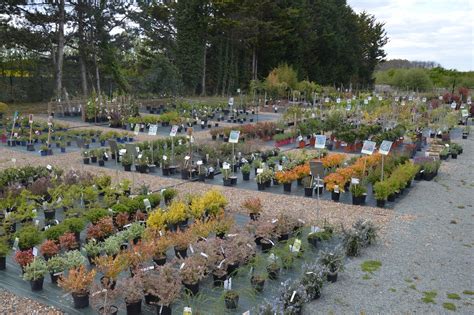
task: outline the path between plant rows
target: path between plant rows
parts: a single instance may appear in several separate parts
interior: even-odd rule
[[[395,205],[394,212],[395,216],[386,229],[386,233],[377,245],[365,249],[360,257],[349,259],[337,282],[323,288],[323,293],[320,299],[305,306],[304,314],[404,314],[408,313],[433,314],[474,314],[474,236],[474,136],[471,134],[468,140],[456,140],[464,146],[464,153],[455,160],[444,161],[436,179],[430,182],[424,181],[417,182],[408,194]],[[371,273],[361,271],[361,263],[369,260],[381,261],[382,265],[379,270]],[[454,307],[456,311],[449,310]]]

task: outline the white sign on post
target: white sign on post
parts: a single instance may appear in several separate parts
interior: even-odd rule
[[[462,117],[465,118],[469,116],[469,113],[467,109],[464,109],[460,112],[462,112]]]
[[[232,97],[230,97],[228,103],[229,106],[233,106],[234,104],[234,98]]]
[[[228,142],[231,143],[238,143],[238,142],[240,135],[240,131],[238,130],[232,130],[230,133]]]
[[[150,126],[149,130],[148,135],[152,136],[156,136],[157,134],[158,129],[158,125],[154,124],[155,125],[150,125]]]
[[[178,131],[179,127],[177,125],[173,125],[170,132],[170,137],[175,137]]]
[[[362,151],[361,149],[361,153],[365,154],[372,155],[375,149],[376,143],[372,141],[366,140],[365,142],[364,140]]]
[[[385,140],[381,143],[379,150],[379,153],[384,155],[388,155],[390,151],[391,147],[393,143],[393,142]]]
[[[324,149],[326,144],[326,136],[324,135],[316,135],[315,144],[315,148],[320,149]]]

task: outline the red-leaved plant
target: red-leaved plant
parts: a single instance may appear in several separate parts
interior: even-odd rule
[[[23,270],[23,268],[34,260],[33,251],[32,249],[28,249],[30,250],[21,251],[17,251],[14,258],[15,260],[20,266]]]
[[[59,237],[59,239],[60,245],[63,250],[73,250],[78,248],[78,244],[76,240],[75,235],[74,233],[65,233],[65,234]]]
[[[60,252],[60,247],[57,245],[55,241],[51,240],[47,240],[41,245],[40,250],[41,253],[46,259],[55,255]]]

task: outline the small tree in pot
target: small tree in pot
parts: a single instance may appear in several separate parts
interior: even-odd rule
[[[302,310],[304,303],[308,302],[309,298],[308,297],[304,286],[298,281],[290,282],[292,280],[288,279],[288,280],[282,283],[280,299],[283,305],[283,314],[300,314]]]
[[[224,299],[226,308],[229,309],[235,309],[238,307],[239,295],[237,291],[233,290],[226,290],[224,294]]]
[[[180,264],[179,273],[187,292],[188,292],[192,295],[196,295],[199,290],[199,281],[204,277],[206,269],[204,259],[206,259],[202,256],[192,256],[185,259],[178,260],[179,266]]]
[[[328,281],[333,282],[337,282],[337,276],[339,271],[343,271],[344,265],[344,255],[342,250],[339,246],[333,251],[320,251],[319,261],[323,266],[327,268],[328,272],[327,277]]]
[[[118,312],[118,307],[113,304],[118,296],[119,292],[113,288],[105,287],[105,288],[98,284],[93,284],[91,291],[90,298],[92,306],[96,309],[99,315],[116,315]]]
[[[90,239],[83,247],[83,251],[84,251],[90,264],[92,265],[94,264],[93,259],[100,255],[101,248],[100,244],[94,239]]]
[[[61,288],[70,293],[71,293],[74,300],[74,307],[78,309],[84,308],[89,305],[89,291],[94,279],[96,273],[95,270],[88,271],[83,265],[78,268],[70,270],[67,277],[60,277],[58,283]]]
[[[0,238],[0,270],[5,270],[6,268],[6,258],[10,251],[10,247],[7,242],[5,238]]]
[[[321,291],[326,278],[327,272],[325,268],[318,264],[314,263],[315,264],[307,264],[303,266],[303,274],[301,278],[301,283],[304,287],[308,297],[311,300],[318,299],[321,295]]]
[[[63,273],[66,269],[66,264],[65,258],[59,255],[57,255],[52,257],[47,261],[47,267],[50,274],[52,284],[57,284],[57,282],[59,278]]]
[[[124,300],[126,305],[127,315],[135,315],[141,313],[142,306],[142,302],[144,295],[143,275],[137,274],[130,278],[124,278],[119,281],[117,290],[121,296]]]
[[[248,212],[251,219],[251,220],[256,221],[260,216],[263,209],[263,206],[261,202],[261,199],[257,197],[250,197],[252,198],[247,198],[242,205],[247,211]]]
[[[352,192],[352,201],[353,205],[361,205],[365,203],[366,194],[367,190],[365,186],[361,183],[357,184],[352,184],[350,188],[351,194]]]
[[[390,195],[394,192],[391,187],[390,182],[386,181],[382,181],[374,184],[373,188],[374,194],[377,204],[377,206],[383,208],[388,197]]]
[[[42,254],[46,261],[48,261],[50,258],[59,253],[60,249],[60,247],[52,240],[47,240],[41,245],[40,249],[40,253]]]
[[[176,274],[175,270],[170,264],[166,264],[166,265],[158,267],[157,271],[158,273],[158,281],[159,285],[154,288],[154,293],[159,299],[157,307],[157,314],[166,315],[171,315],[171,304],[180,296],[182,285],[182,280],[180,276]]]
[[[244,163],[241,168],[242,176],[243,174],[243,179],[244,181],[248,181],[250,179],[251,165],[248,163]]]
[[[25,271],[23,276],[24,280],[30,281],[31,289],[33,291],[39,291],[43,289],[44,276],[48,271],[46,263],[44,259],[40,258],[35,258],[32,262],[25,267]]]

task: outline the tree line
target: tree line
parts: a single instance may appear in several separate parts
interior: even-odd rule
[[[202,0],[168,1],[44,0],[5,0],[0,3],[0,75],[0,98],[34,101],[65,97],[65,90],[70,95],[89,95],[93,91],[107,93],[130,93],[140,95],[229,95],[240,89],[248,89],[253,82],[263,81],[273,69],[286,63],[296,70],[299,79],[324,85],[372,86],[374,69],[385,56],[383,48],[387,41],[384,25],[366,12],[358,14],[343,0]]]

